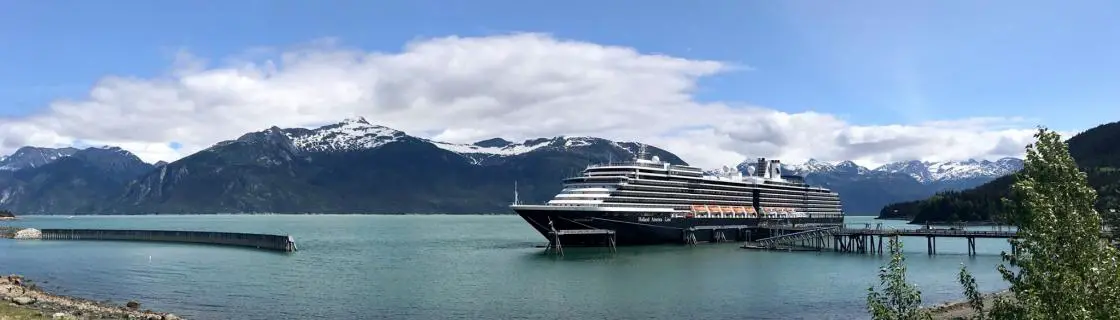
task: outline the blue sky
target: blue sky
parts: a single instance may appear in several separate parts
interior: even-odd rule
[[[110,75],[150,78],[166,73],[177,51],[185,50],[205,59],[220,60],[257,47],[291,46],[326,37],[336,38],[346,45],[369,51],[398,52],[409,40],[448,36],[483,36],[522,32],[545,32],[559,38],[635,48],[643,53],[659,53],[692,59],[719,60],[747,68],[702,79],[696,91],[700,100],[757,105],[793,113],[811,110],[835,115],[854,125],[908,124],[975,117],[1019,117],[1060,130],[1079,130],[1120,119],[1120,28],[1120,2],[1091,0],[1071,2],[1011,1],[816,1],[558,1],[548,4],[538,1],[261,1],[157,1],[115,0],[110,3],[90,1],[6,1],[0,11],[0,118],[18,118],[42,112],[52,100],[83,98],[100,78]]]
[[[671,2],[619,1],[569,1],[549,3],[516,1],[356,1],[230,1],[147,1],[117,0],[108,5],[104,2],[9,1],[0,16],[0,115],[30,114],[54,98],[80,98],[97,79],[108,74],[150,76],[166,70],[173,52],[183,48],[205,58],[222,58],[255,46],[289,45],[323,37],[337,37],[346,44],[372,50],[396,51],[410,39],[451,35],[473,36],[518,31],[546,32],[564,38],[634,47],[641,51],[733,62],[754,68],[703,80],[699,93],[702,99],[739,101],[790,111],[815,110],[842,115],[855,124],[882,124],[977,116],[1016,116],[1044,119],[1047,125],[1073,129],[1120,117],[1115,104],[1120,92],[1120,1],[1039,2],[1035,1],[942,1],[906,2],[735,1]]]

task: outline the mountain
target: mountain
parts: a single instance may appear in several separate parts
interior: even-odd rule
[[[560,191],[562,178],[576,174],[590,164],[632,158],[640,145],[589,137],[555,137],[513,142],[500,139],[491,139],[469,144],[455,144],[414,137],[395,129],[371,124],[363,118],[355,118],[313,129],[273,127],[226,141],[174,162],[155,166],[137,175],[121,174],[130,178],[107,197],[103,193],[73,199],[92,199],[85,207],[73,205],[78,211],[22,206],[20,211],[31,213],[84,213],[84,207],[95,213],[137,214],[142,213],[218,213],[257,212],[284,213],[471,213],[508,212],[516,181],[521,198],[527,202],[544,202]],[[668,152],[649,145],[647,152],[668,162],[686,164],[682,159]]]
[[[28,168],[38,167],[61,158],[69,156],[77,152],[77,148],[52,148],[30,147],[22,147],[10,156],[0,156],[0,171],[13,171]]]
[[[1009,174],[979,186],[959,192],[943,192],[922,200],[893,203],[882,208],[879,215],[882,218],[906,218],[914,222],[981,221],[993,220],[1006,211],[1000,200],[1008,196],[1011,186],[1015,180],[1015,174]],[[1082,171],[1086,173],[1088,184],[1096,189],[1098,193],[1097,209],[1102,212],[1120,208],[1120,146],[1114,142],[1120,138],[1120,121],[1093,127],[1066,140],[1071,155]]]
[[[876,171],[906,174],[924,184],[939,184],[942,190],[966,189],[988,182],[995,178],[1016,172],[1023,167],[1023,160],[1009,157],[995,161],[979,160],[936,162],[929,162],[911,161],[891,163],[877,168]]]
[[[112,199],[132,179],[150,170],[152,166],[143,162],[133,154],[116,147],[76,149],[69,155],[60,156],[49,162],[22,162],[27,165],[24,169],[0,171],[0,208],[6,209],[25,214],[48,213],[87,213],[93,210],[91,204]],[[59,156],[59,153],[47,152],[34,156],[35,159],[42,159],[39,155]]]
[[[885,164],[874,169],[867,168],[850,161],[843,161],[834,163],[811,159],[801,164],[781,164],[782,173],[803,176],[807,183],[827,187],[840,194],[845,211],[853,215],[878,213],[884,205],[897,202],[922,199],[946,190],[958,190],[973,187],[1018,170],[1022,167],[1022,160],[1013,158],[1004,158],[996,161],[978,160],[935,162],[925,161],[905,161]],[[734,169],[744,172],[752,172],[756,170],[757,160],[751,159],[736,165]],[[717,174],[731,169],[725,167],[711,172]]]
[[[589,164],[634,158],[640,144],[589,137],[556,137],[531,139],[518,142],[497,138],[461,144],[414,137],[402,131],[369,123],[363,118],[354,118],[316,128],[286,128],[272,127],[215,144],[209,148],[170,163],[146,164],[120,148],[93,148],[64,153],[39,152],[49,160],[32,163],[15,170],[0,170],[0,207],[27,214],[237,213],[242,212],[296,213],[476,213],[509,212],[515,181],[523,202],[545,202],[560,191],[562,178],[577,174]],[[846,211],[857,214],[874,212],[887,203],[926,198],[938,190],[983,182],[1005,165],[1014,165],[1014,159],[996,161],[915,162],[908,165],[890,164],[872,170],[848,161],[833,163],[815,160],[795,165],[783,165],[785,172],[805,175],[808,182],[832,188],[843,196]],[[668,151],[648,146],[647,152],[670,163],[688,164]],[[753,170],[753,160],[734,166],[739,170]],[[27,158],[25,151],[6,158]]]

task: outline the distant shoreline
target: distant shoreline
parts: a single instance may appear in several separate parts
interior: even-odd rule
[[[884,218],[876,217],[873,219],[878,220],[905,221],[909,225],[923,225],[938,226],[942,227],[947,226],[964,226],[968,227],[981,226],[996,226],[1007,225],[992,221],[969,221],[953,222],[937,221],[922,223],[911,222],[913,218],[899,217],[890,217]]]

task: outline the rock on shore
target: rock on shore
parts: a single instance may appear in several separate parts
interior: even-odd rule
[[[135,304],[136,308],[117,306],[80,299],[49,294],[28,283],[22,277],[15,275],[0,277],[0,299],[15,306],[39,311],[40,313],[53,319],[133,319],[156,320],[176,320],[180,318],[172,314],[138,310],[139,304]]]

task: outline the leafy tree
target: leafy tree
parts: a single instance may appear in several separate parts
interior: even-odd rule
[[[978,312],[971,318],[974,320],[983,320],[988,319],[985,313],[987,309],[985,309],[985,303],[982,295],[977,288],[975,280],[962,264],[958,277],[959,281],[964,288],[966,298],[972,308]]]
[[[1000,254],[1006,264],[998,268],[1004,280],[1010,284],[1011,297],[997,297],[989,310],[985,308],[985,301],[977,289],[975,280],[963,265],[958,277],[969,303],[976,310],[975,319],[1120,319],[1120,254],[1117,249],[1100,239],[1101,215],[1098,211],[1097,191],[1090,187],[1086,173],[1079,170],[1067,146],[1056,133],[1041,127],[1035,136],[1037,142],[1028,146],[1025,167],[1013,184],[1008,199],[1003,200],[1007,221],[1018,227],[1019,237],[1007,240],[1017,250]],[[915,310],[915,304],[920,304],[920,293],[905,285],[903,275],[905,268],[892,240],[892,262],[880,276],[888,290],[882,294],[871,291],[868,297],[868,308],[875,319],[911,319],[922,315],[921,310]]]
[[[902,253],[902,244],[897,237],[891,237],[889,244],[891,259],[887,267],[881,269],[879,274],[880,284],[883,288],[884,292],[877,292],[873,286],[868,289],[867,303],[869,312],[875,320],[906,320],[931,319],[931,315],[925,310],[921,308],[921,292],[911,284],[907,283],[905,275],[906,271],[905,259]]]
[[[965,293],[980,319],[1120,319],[1120,267],[1116,249],[1100,240],[1101,217],[1096,210],[1097,193],[1087,182],[1086,174],[1078,169],[1065,144],[1057,133],[1040,128],[1036,136],[1037,142],[1027,147],[1027,158],[1023,173],[1012,186],[1011,199],[1005,200],[1005,206],[1010,209],[1020,237],[1008,240],[1015,250],[1011,253],[1000,254],[1007,265],[998,266],[1004,280],[1008,281],[1015,303],[1004,296],[996,300],[990,311],[983,310],[984,303],[976,289],[974,280],[962,266],[960,277]]]

